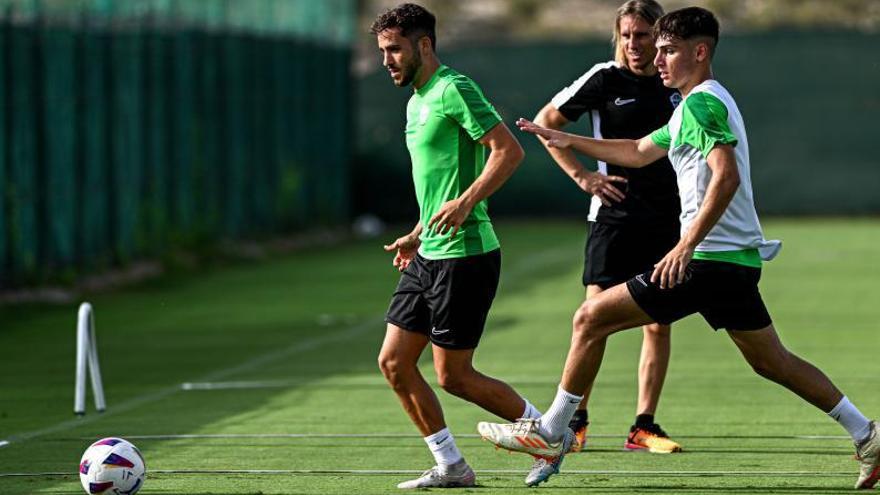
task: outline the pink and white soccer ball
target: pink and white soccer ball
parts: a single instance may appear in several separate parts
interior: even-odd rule
[[[124,439],[111,437],[102,439],[92,444],[84,453],[81,460],[79,470],[81,482],[87,494],[118,495],[133,495],[143,486],[145,475],[145,465],[142,455],[134,445]]]

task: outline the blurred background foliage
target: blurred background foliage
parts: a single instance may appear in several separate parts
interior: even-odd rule
[[[438,16],[438,35],[447,43],[452,44],[477,40],[556,38],[594,36],[609,36],[616,9],[623,0],[425,0],[419,2]],[[880,0],[664,0],[660,2],[667,11],[693,5],[701,6],[712,10],[719,18],[724,30],[730,32],[760,31],[777,28],[850,29],[873,31],[880,29]],[[398,0],[365,0],[362,4],[361,26],[368,26],[375,13],[402,3]]]
[[[141,259],[166,259],[179,249],[201,252],[223,243],[299,235],[318,229],[346,229],[353,220],[374,215],[387,222],[413,222],[417,213],[402,129],[408,90],[394,87],[382,67],[369,27],[377,14],[401,2],[397,0],[0,0],[0,213],[0,289],[77,279],[84,274],[128,266]],[[761,213],[784,215],[875,215],[880,213],[880,164],[872,147],[876,138],[880,80],[880,0],[696,0],[720,16],[723,38],[715,65],[717,77],[733,92],[748,123],[755,189]],[[532,117],[554,94],[596,63],[610,59],[611,30],[619,0],[422,0],[437,16],[440,59],[475,79],[509,124],[518,116]],[[534,139],[520,136],[528,158],[490,204],[493,216],[584,216],[587,198],[557,169]],[[668,11],[691,3],[678,0],[661,1]],[[570,129],[583,134],[590,131],[584,120]]]

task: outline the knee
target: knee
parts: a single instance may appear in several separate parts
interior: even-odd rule
[[[438,385],[449,394],[465,399],[469,397],[468,386],[469,381],[464,373],[457,372],[443,369],[445,370],[437,370]]]
[[[784,381],[786,370],[789,369],[788,360],[790,356],[787,352],[780,352],[770,356],[755,357],[747,360],[755,373],[762,377],[775,382],[779,382]]]
[[[383,375],[389,384],[394,388],[399,387],[402,383],[402,377],[405,368],[399,359],[394,354],[382,352],[378,358],[378,365]]]
[[[767,379],[775,381],[776,377],[775,369],[773,367],[770,362],[762,361],[753,361],[749,363],[753,371],[760,376]]]
[[[654,340],[666,340],[670,339],[671,333],[671,327],[668,325],[662,325],[654,323],[643,327],[644,337]]]
[[[579,340],[584,341],[588,341],[598,339],[606,336],[606,330],[601,323],[601,308],[591,300],[587,300],[578,308],[574,315],[572,324],[574,337]]]

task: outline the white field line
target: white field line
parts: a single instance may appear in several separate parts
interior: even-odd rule
[[[307,387],[340,388],[376,387],[387,388],[387,384],[381,377],[376,378],[365,377],[360,379],[349,379],[341,381],[322,381],[289,379],[283,380],[252,380],[208,382],[185,382],[180,385],[180,389],[184,391],[201,391],[224,390],[280,388]],[[506,383],[516,386],[542,386],[547,385],[554,386],[558,385],[559,377],[553,377],[505,378]],[[425,379],[430,385],[437,386],[436,380]]]
[[[288,347],[253,358],[237,366],[220,369],[203,377],[196,381],[203,382],[210,382],[220,380],[236,374],[251,371],[288,358],[293,355],[299,354],[314,350],[328,344],[348,339],[364,333],[368,330],[383,327],[382,319],[370,319],[348,328],[346,330],[302,341]]]
[[[367,320],[342,331],[302,341],[288,347],[259,356],[232,367],[219,369],[206,375],[199,380],[206,382],[221,379],[237,373],[249,371],[274,362],[282,360],[294,355],[313,350],[327,344],[351,338],[382,325],[379,320]],[[180,386],[171,386],[150,394],[139,396],[118,404],[114,404],[103,413],[67,420],[45,428],[17,434],[8,437],[5,441],[9,443],[20,442],[49,434],[72,429],[79,426],[92,423],[106,417],[129,411],[145,404],[155,402],[180,392]]]
[[[819,478],[853,476],[853,472],[771,471],[734,471],[712,470],[700,471],[642,470],[567,470],[558,474],[563,476],[582,475],[648,476],[653,477],[671,477],[675,478],[690,477],[804,477]],[[377,470],[359,469],[275,470],[222,469],[156,470],[149,470],[149,474],[202,475],[231,474],[262,475],[409,475],[421,474],[422,470]],[[66,477],[78,476],[77,472],[42,472],[38,473],[0,473],[0,477],[45,477],[49,476]],[[477,470],[477,474],[522,476],[524,470],[497,469]]]
[[[3,441],[0,441],[0,448],[4,447],[10,444],[10,442],[5,440],[1,440]]]
[[[346,381],[335,383],[320,382],[316,385],[314,381],[296,380],[217,381],[243,371],[249,371],[260,366],[265,363],[260,362],[226,370],[221,374],[210,375],[210,378],[199,381],[181,383],[180,390],[187,391],[224,390],[298,387],[303,385],[352,387],[363,386],[376,386],[387,387],[386,382],[380,377]],[[572,256],[572,251],[566,247],[559,247],[551,249],[544,250],[529,257],[527,262],[521,262],[506,270],[502,270],[502,278],[508,280],[515,280],[542,271],[548,266],[566,260]],[[506,377],[505,381],[513,385],[548,385],[556,386],[559,380],[558,376],[546,377],[528,377],[512,378]],[[429,380],[429,384],[436,385],[435,381]]]
[[[304,352],[310,351],[325,345],[357,336],[382,324],[373,319],[363,321],[344,330],[302,341],[285,348],[258,356],[235,366],[219,369],[203,376],[195,382],[215,382],[239,373],[250,371]],[[40,429],[11,435],[5,439],[0,447],[50,434],[69,430],[79,426],[92,423],[103,418],[131,410],[145,404],[158,401],[181,391],[180,386],[176,385],[161,389],[151,394],[143,395],[118,404],[114,404],[101,414],[93,414],[85,417],[68,420]],[[507,278],[516,278],[542,270],[545,266],[570,257],[571,253],[569,249],[556,248],[546,250],[515,266],[507,272]]]
[[[232,433],[228,434],[168,434],[146,435],[125,435],[126,439],[136,440],[140,439],[147,440],[207,439],[242,439],[246,438],[265,439],[304,439],[347,438],[388,439],[404,438],[423,439],[420,435],[413,433],[264,433],[245,433],[237,434]],[[758,440],[769,439],[824,440],[846,440],[851,437],[844,435],[836,436],[802,435],[780,436],[770,435],[676,435],[676,438],[701,439],[754,439]],[[624,438],[626,435],[602,434],[589,434],[590,438],[607,438],[611,439]],[[481,439],[479,434],[456,434],[455,438]]]

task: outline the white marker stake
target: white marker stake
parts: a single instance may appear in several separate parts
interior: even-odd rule
[[[94,317],[92,307],[87,301],[80,305],[78,313],[77,337],[76,374],[75,399],[74,410],[76,415],[83,416],[86,411],[86,373],[90,373],[95,405],[98,412],[102,412],[106,409],[97,351],[95,332]]]

